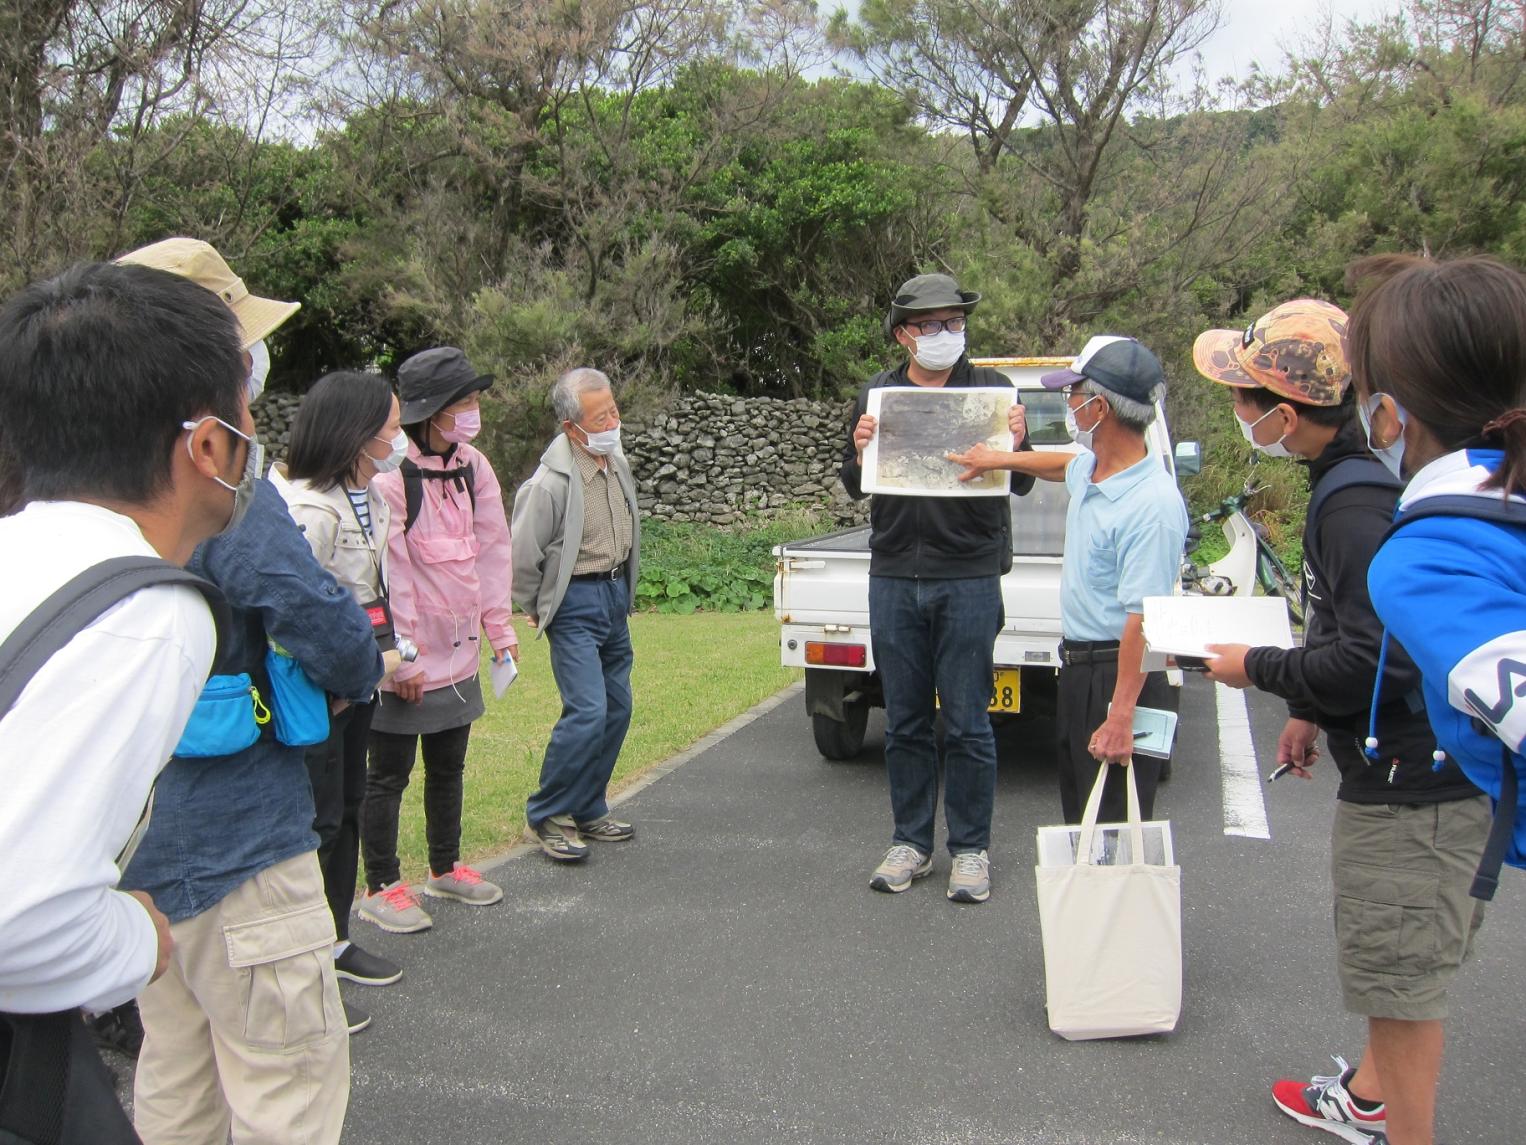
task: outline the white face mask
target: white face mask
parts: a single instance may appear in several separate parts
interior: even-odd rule
[[[266,343],[262,340],[247,348],[252,360],[250,374],[247,383],[248,399],[251,404],[263,393],[271,365],[270,355]]]
[[[916,348],[913,355],[917,363],[925,369],[939,372],[951,368],[963,355],[966,345],[965,333],[942,332],[932,335],[920,335],[915,338]]]
[[[596,432],[583,431],[585,438],[585,447],[589,453],[599,456],[605,456],[617,452],[620,448],[620,429],[618,425],[612,429]]]
[[[1278,458],[1289,458],[1295,455],[1282,443],[1287,434],[1272,443],[1263,445],[1254,439],[1253,430],[1262,421],[1278,411],[1278,407],[1274,407],[1253,422],[1246,424],[1236,413],[1235,420],[1244,439],[1255,449],[1269,457]]]
[[[1076,413],[1092,402],[1099,400],[1098,395],[1093,395],[1073,410],[1067,405],[1065,416],[1065,424],[1067,432],[1074,442],[1082,448],[1091,452],[1093,448],[1093,440],[1096,426],[1084,430],[1079,428],[1076,418]]]
[[[406,457],[408,438],[404,431],[400,430],[393,438],[389,439],[373,434],[373,439],[387,443],[390,448],[389,454],[382,459],[366,454],[378,473],[392,472],[398,469]]]
[[[1390,396],[1394,411],[1401,431],[1390,445],[1380,448],[1374,445],[1372,439],[1372,416],[1384,395],[1380,392],[1373,392],[1365,401],[1358,404],[1358,413],[1368,447],[1371,451],[1397,479],[1404,480],[1402,464],[1405,448],[1404,430],[1407,425],[1407,411]]]
[[[223,488],[233,493],[234,498],[230,516],[221,533],[227,533],[237,527],[247,513],[255,494],[255,481],[262,476],[264,467],[264,445],[256,438],[245,434],[223,420],[212,415],[207,415],[202,418],[182,423],[182,429],[192,432],[205,420],[214,420],[230,433],[248,443],[246,462],[239,483],[235,486],[215,475],[211,478]],[[188,455],[194,457],[189,436],[187,442]]]

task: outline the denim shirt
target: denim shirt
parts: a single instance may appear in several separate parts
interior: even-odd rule
[[[121,888],[147,891],[172,923],[202,914],[251,877],[281,861],[317,848],[312,797],[303,748],[282,746],[267,730],[252,746],[232,756],[172,760],[158,778],[149,827],[122,880]],[[370,699],[382,673],[382,659],[368,619],[353,598],[319,565],[276,489],[262,478],[245,519],[233,530],[199,546],[186,567],[219,585],[229,602],[234,620],[226,658],[218,648],[222,672],[248,671],[261,682],[267,640],[276,642],[300,663],[311,679],[331,695],[360,702]]]

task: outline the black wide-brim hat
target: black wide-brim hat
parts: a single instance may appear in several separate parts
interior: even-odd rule
[[[474,392],[488,389],[494,380],[492,374],[480,374],[468,361],[463,351],[454,347],[437,347],[416,354],[404,361],[398,369],[398,391],[402,424],[411,425],[426,421],[437,412]]]
[[[944,309],[961,309],[967,313],[975,308],[982,296],[977,292],[961,290],[953,277],[942,274],[925,274],[914,277],[903,284],[892,301],[890,310],[884,321],[884,332],[889,338],[893,329],[913,313]]]

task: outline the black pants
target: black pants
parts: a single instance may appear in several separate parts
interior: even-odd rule
[[[358,869],[360,812],[366,791],[368,734],[376,706],[375,699],[363,705],[352,705],[331,718],[331,733],[326,742],[307,749],[305,758],[313,793],[315,809],[314,829],[319,837],[318,858],[338,940],[347,940],[350,910],[354,899]]]
[[[400,805],[420,744],[424,763],[424,805],[430,869],[433,874],[449,874],[459,858],[464,768],[471,727],[469,723],[456,728],[420,735],[370,731],[370,754],[361,824],[361,836],[368,887],[375,892],[401,878],[397,844]]]
[[[1066,665],[1058,672],[1057,715],[1059,782],[1064,822],[1079,823],[1098,773],[1099,763],[1088,751],[1091,736],[1106,719],[1117,678],[1117,659],[1104,662]],[[1152,819],[1154,799],[1163,761],[1158,758],[1135,754],[1132,759],[1143,819]],[[1115,767],[1109,769],[1098,822],[1122,822],[1127,816],[1126,780]],[[1172,691],[1164,672],[1147,673],[1137,704],[1143,707],[1174,708]]]
[[[0,1142],[22,1142],[31,1145],[137,1145],[140,1140],[117,1100],[111,1074],[101,1059],[79,1010],[45,1015],[0,1015]]]

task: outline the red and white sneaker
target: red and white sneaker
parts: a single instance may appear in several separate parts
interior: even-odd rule
[[[1380,1104],[1373,1112],[1362,1111],[1345,1086],[1354,1072],[1342,1056],[1332,1056],[1341,1071],[1335,1076],[1315,1076],[1309,1082],[1287,1079],[1276,1081],[1272,1090],[1274,1102],[1286,1114],[1302,1124],[1334,1134],[1355,1145],[1366,1145],[1386,1141],[1386,1108]]]

